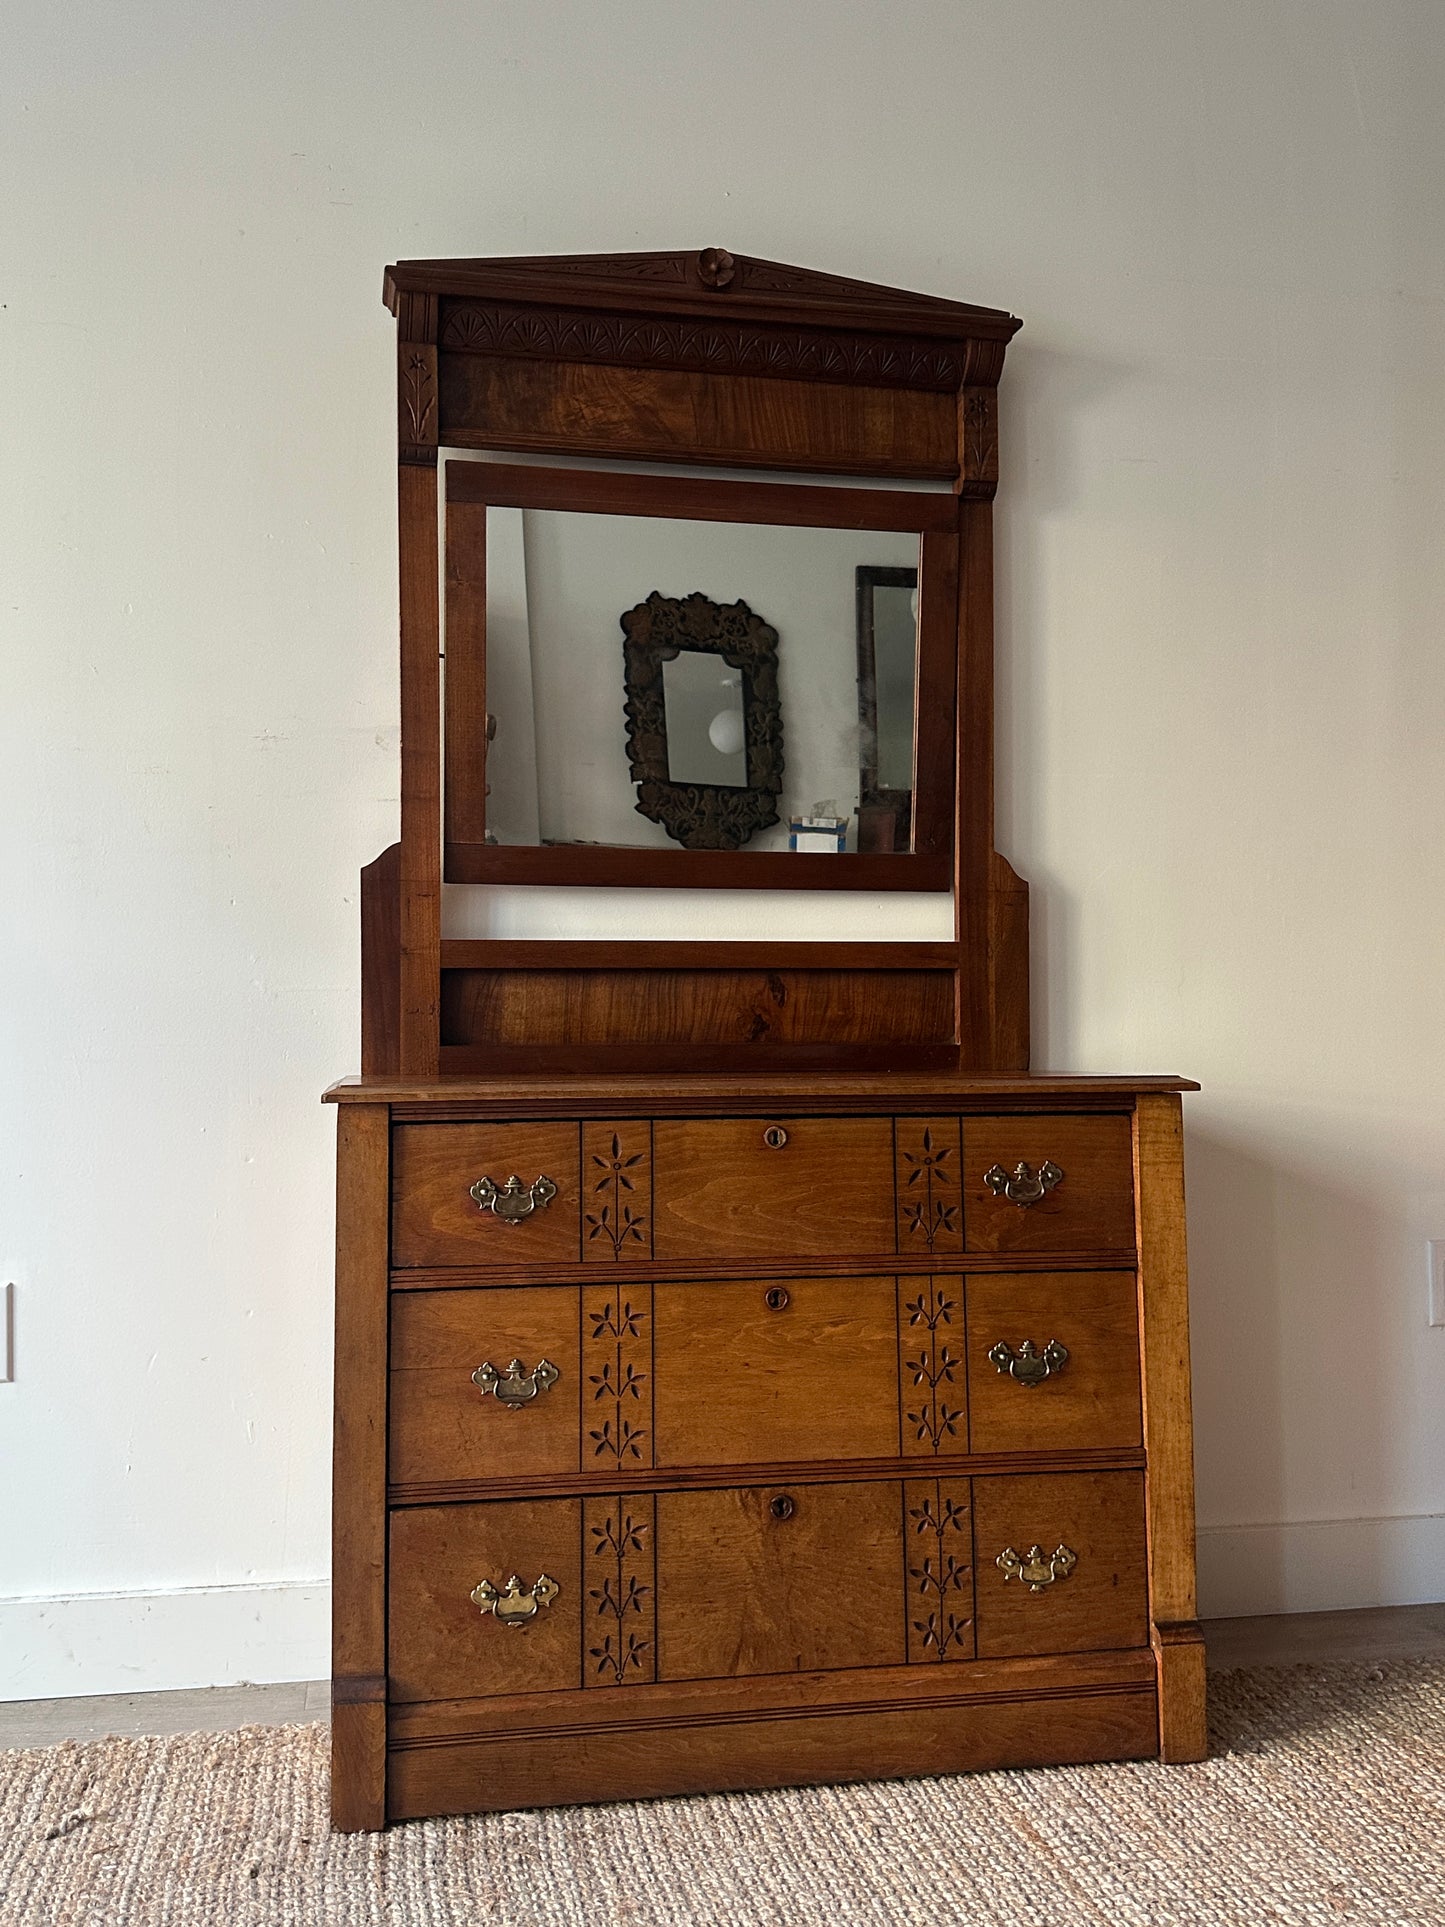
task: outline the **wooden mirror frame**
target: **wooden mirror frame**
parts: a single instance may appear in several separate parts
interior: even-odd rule
[[[957,577],[956,503],[945,493],[711,480],[459,460],[444,463],[446,511],[445,878],[448,882],[667,888],[758,888],[940,892],[952,886]],[[916,677],[914,835],[912,849],[896,853],[819,855],[717,848],[679,850],[615,845],[499,845],[486,843],[486,510],[493,507],[803,527],[915,532],[920,536],[920,612]]]
[[[993,846],[993,500],[998,484],[998,382],[1017,319],[1004,312],[707,248],[698,252],[403,262],[386,270],[384,299],[396,319],[402,748],[400,840],[362,872],[362,1072],[425,1081],[446,1073],[765,1068],[1024,1070],[1028,1068],[1028,890]],[[484,845],[485,709],[485,510],[509,469],[492,460],[438,465],[443,449],[887,479],[886,490],[667,480],[666,514],[679,515],[680,490],[752,489],[745,520],[806,520],[809,496],[826,497],[831,526],[851,493],[869,504],[913,505],[922,542],[923,643],[949,662],[946,702],[919,697],[919,738],[947,744],[945,786],[919,781],[913,851],[903,856],[500,848]],[[752,864],[784,863],[789,888],[812,887],[807,866],[824,865],[820,888],[952,889],[955,933],[949,942],[442,941],[443,850],[448,878],[489,883],[753,885]],[[448,690],[483,721],[460,742],[446,721],[452,773],[471,757],[475,776],[443,802],[439,504],[445,502]],[[567,490],[603,487],[606,513],[632,513],[662,477],[571,470]],[[570,506],[535,498],[541,469],[516,469],[512,506]],[[942,593],[936,556],[951,557],[952,596]],[[948,493],[908,493],[908,482],[945,483]]]

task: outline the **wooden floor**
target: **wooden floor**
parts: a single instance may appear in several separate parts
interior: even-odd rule
[[[115,1735],[159,1735],[322,1720],[329,1718],[329,1680],[47,1700],[0,1702],[0,1749],[38,1746]],[[1381,1660],[1445,1654],[1445,1603],[1407,1607],[1205,1621],[1209,1664],[1214,1668],[1350,1659]]]

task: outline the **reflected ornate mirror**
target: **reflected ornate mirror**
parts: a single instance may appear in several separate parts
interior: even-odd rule
[[[778,693],[778,633],[741,601],[723,606],[697,591],[680,600],[654,592],[623,616],[628,757],[640,814],[661,825],[673,839],[690,850],[736,849],[777,820],[783,773],[782,725]]]

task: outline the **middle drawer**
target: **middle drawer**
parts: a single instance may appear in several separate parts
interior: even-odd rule
[[[784,1278],[647,1284],[610,1275],[595,1285],[396,1292],[392,1300],[390,1478],[395,1487],[659,1468],[759,1465],[983,1453],[1137,1448],[1141,1441],[1134,1278],[1126,1271],[842,1278]]]

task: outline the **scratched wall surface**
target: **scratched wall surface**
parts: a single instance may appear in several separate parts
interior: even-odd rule
[[[1431,0],[1211,0],[1185,8],[1043,0],[751,0],[683,10],[656,0],[483,0],[469,8],[263,0],[243,9],[19,1],[0,68],[0,352],[7,436],[0,471],[0,918],[0,1277],[16,1279],[16,1380],[0,1387],[0,1692],[94,1691],[324,1670],[332,1130],[317,1093],[356,1063],[356,870],[393,837],[397,807],[391,331],[378,296],[388,258],[713,244],[1011,308],[1027,321],[1008,361],[1000,538],[1000,843],[1035,887],[1038,1062],[1054,1070],[1177,1070],[1200,1076],[1190,1167],[1205,1605],[1235,1611],[1438,1595],[1445,1556],[1445,1333],[1426,1330],[1422,1240],[1445,1234],[1442,1032],[1442,438],[1445,353],[1445,12]],[[615,910],[583,899],[519,897],[507,928],[592,929]]]

